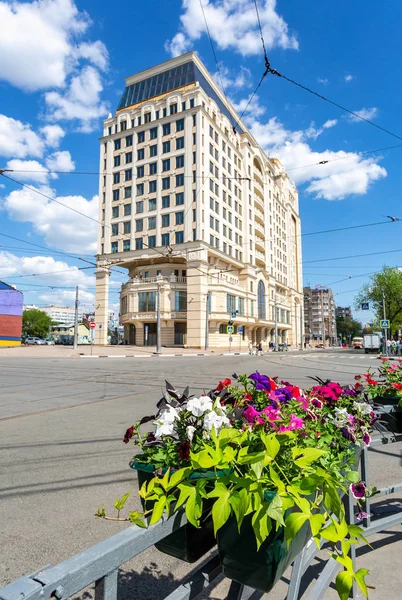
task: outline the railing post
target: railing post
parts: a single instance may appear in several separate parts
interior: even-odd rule
[[[118,569],[115,570],[95,582],[95,600],[116,600],[117,596]]]

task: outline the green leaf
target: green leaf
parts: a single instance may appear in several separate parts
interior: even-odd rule
[[[244,448],[241,448],[238,454],[237,462],[240,464],[253,464],[255,463],[262,462],[265,457],[266,456],[264,452],[252,453],[246,453],[248,452],[248,448],[246,447],[242,447]]]
[[[357,525],[352,524],[348,526],[349,535],[352,537],[358,538],[359,539],[370,546],[371,548],[371,546],[368,541],[363,535],[363,529]]]
[[[253,463],[251,465],[251,469],[255,475],[258,481],[260,479],[264,468],[264,460],[260,460],[259,462]]]
[[[155,502],[155,503],[153,507],[150,521],[150,525],[157,523],[161,518],[163,514],[165,506],[166,498],[164,497]]]
[[[277,488],[279,492],[283,492],[285,489],[285,485],[283,481],[280,477],[278,473],[274,470],[272,466],[270,466],[269,469],[270,477],[272,481]]]
[[[131,491],[127,493],[121,498],[117,498],[117,499],[114,504],[114,506],[118,511],[122,510],[122,509],[124,506],[131,493]]]
[[[344,566],[347,571],[353,575],[354,571],[353,566],[353,562],[350,556],[344,555],[343,556],[337,555],[336,558],[337,562],[338,562]]]
[[[272,434],[271,435],[267,435],[261,436],[264,444],[267,451],[267,454],[273,459],[275,458],[278,453],[280,449],[280,444],[278,440],[276,435]]]
[[[185,508],[186,515],[189,522],[196,527],[199,527],[199,520],[201,516],[202,512],[202,508],[203,504],[202,499],[197,489],[194,486],[187,500]]]
[[[191,491],[195,489],[195,488],[191,483],[187,482],[182,482],[178,487],[180,491],[180,494],[176,504],[176,510],[185,503],[188,498],[193,492]]]
[[[201,451],[197,454],[192,454],[191,456],[192,460],[196,463],[196,468],[199,467],[207,469],[216,466],[219,462],[216,457],[216,451],[211,447]]]
[[[164,490],[165,490],[169,489],[167,488],[170,475],[170,468],[168,468],[164,476],[160,481],[160,485],[162,486]]]
[[[317,536],[321,529],[325,521],[325,516],[321,513],[317,513],[310,516],[310,525],[313,537]]]
[[[295,537],[300,529],[304,524],[310,515],[299,512],[294,512],[289,515],[285,521],[285,537],[287,541],[288,545]]]
[[[253,515],[252,522],[253,529],[256,537],[257,547],[258,551],[261,545],[267,538],[272,528],[272,523],[270,518],[267,512],[267,508],[266,503],[263,503],[258,511]]]
[[[214,498],[214,497],[218,498],[222,496],[226,496],[229,492],[225,484],[221,481],[217,481],[216,480],[214,489],[209,492],[208,494],[208,498]]]
[[[335,524],[331,522],[331,524],[324,528],[321,532],[321,537],[329,541],[333,542],[337,542],[342,540],[344,538],[340,538],[338,531]]]
[[[322,478],[317,477],[313,475],[305,477],[300,481],[299,486],[300,493],[304,494],[309,495],[313,494],[322,482]]]
[[[133,512],[129,512],[129,520],[134,524],[142,528],[146,528],[146,524],[143,519],[143,514],[138,511],[131,511]]]
[[[360,475],[357,471],[351,470],[347,470],[344,474],[345,479],[349,482],[355,483],[359,481],[360,479]]]
[[[327,485],[325,487],[324,503],[330,512],[334,514],[339,517],[341,513],[341,501],[338,494],[337,490]]]
[[[342,571],[337,575],[335,585],[336,585],[336,589],[341,600],[348,600],[353,584],[353,575],[346,571]]]
[[[283,517],[282,499],[277,493],[269,504],[267,509],[267,513],[270,517],[281,525],[285,525]]]
[[[355,573],[354,578],[360,589],[366,598],[368,598],[368,592],[367,587],[365,582],[365,578],[369,573],[370,572],[366,569],[361,568]]]
[[[192,471],[191,467],[186,467],[174,472],[170,478],[166,489],[169,491],[170,490],[178,485],[182,480],[187,478]]]
[[[217,531],[225,524],[230,515],[231,511],[231,505],[229,501],[230,493],[227,489],[225,494],[220,495],[213,505],[212,508],[212,516],[214,527],[214,531],[215,537]]]
[[[301,468],[304,468],[309,466],[324,454],[326,454],[326,451],[320,450],[315,448],[311,448],[301,449],[295,448],[291,451],[294,459],[294,463]],[[298,453],[293,451],[298,450]]]
[[[250,500],[246,489],[242,489],[238,492],[233,492],[229,500],[231,506],[235,514],[238,526],[238,531],[240,532],[241,525],[249,507]]]

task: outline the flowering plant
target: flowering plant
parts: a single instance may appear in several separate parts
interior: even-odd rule
[[[153,464],[155,476],[143,484],[139,492],[145,507],[152,506],[149,510],[130,512],[128,520],[141,526],[155,523],[165,514],[170,515],[184,506],[188,521],[197,528],[206,509],[211,511],[215,534],[232,518],[240,531],[245,519],[250,521],[258,550],[271,532],[283,527],[288,546],[307,523],[318,546],[323,539],[331,544],[333,557],[346,569],[337,576],[336,585],[341,598],[347,598],[355,580],[367,596],[364,578],[368,571],[362,568],[355,572],[349,554],[351,545],[363,538],[361,528],[346,522],[344,507],[340,497],[350,486],[356,498],[363,498],[367,491],[354,470],[357,448],[370,443],[370,430],[374,417],[371,406],[363,401],[359,390],[320,380],[311,389],[303,391],[297,386],[255,372],[249,376],[233,376],[237,381],[234,386],[229,378],[219,384],[216,389],[198,398],[190,397],[187,389],[182,395],[168,383],[156,415],[144,419],[127,430],[124,441],[132,439],[141,449],[132,462]],[[140,426],[149,421],[154,421],[154,432],[141,434]],[[98,512],[98,516],[106,517],[103,506]],[[122,506],[121,500],[117,507],[120,512]]]
[[[355,388],[359,390],[361,386],[369,397],[374,400],[380,397],[396,397],[400,396],[402,401],[402,359],[396,359],[392,361],[387,357],[380,358],[381,366],[377,368],[378,374],[377,376],[370,370],[362,375],[355,376],[356,382]]]

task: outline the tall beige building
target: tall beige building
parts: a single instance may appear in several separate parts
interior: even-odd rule
[[[276,340],[293,345],[302,343],[303,299],[298,193],[278,160],[267,157],[197,56],[192,51],[126,79],[126,87],[115,115],[105,120],[100,155],[100,219],[98,267],[96,274],[96,342],[105,345],[107,336],[108,286],[111,265],[128,268],[128,282],[122,286],[120,302],[120,321],[124,326],[126,343],[140,345],[155,345],[157,334],[157,299],[159,294],[161,317],[161,345],[205,348],[207,330],[209,347],[228,347],[231,343],[234,350],[246,348],[250,342],[267,344]],[[233,319],[233,332],[228,334],[227,325]]]

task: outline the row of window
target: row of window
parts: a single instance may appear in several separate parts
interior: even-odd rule
[[[152,248],[156,247],[156,235],[148,236],[146,243],[142,238],[135,238],[135,250],[142,250],[145,248]],[[174,237],[174,244],[180,244],[184,243],[184,231],[176,231]],[[171,242],[171,238],[169,233],[161,234],[161,246],[169,246]],[[111,253],[119,253],[119,242],[114,240],[111,244]],[[123,240],[123,251],[131,251],[131,240]],[[194,228],[193,233],[193,240],[196,241],[196,231]],[[102,245],[102,255],[104,252],[103,243]]]
[[[138,312],[156,312],[156,291],[150,291],[148,292],[138,292]],[[175,290],[172,300],[172,311],[179,312],[183,312],[187,311],[187,291]]]
[[[184,186],[184,174],[179,174],[171,178],[170,176],[164,177],[161,180],[161,186],[162,190],[167,190],[171,188],[171,179],[175,180],[175,187],[179,187]],[[157,180],[153,180],[148,182],[148,193],[153,193],[157,192]],[[136,186],[136,196],[144,195],[145,191],[145,183],[138,183]]]
[[[126,131],[129,123],[132,128],[142,125],[142,117],[140,114],[136,119],[132,119],[130,123],[126,120],[121,120],[120,125],[120,131]],[[166,106],[162,111],[158,110],[155,111],[155,120],[166,117],[168,114],[168,110]],[[172,103],[169,107],[169,115],[178,114],[178,103]],[[152,117],[151,112],[146,112],[144,115],[144,123],[146,124],[152,121]],[[117,133],[117,123],[116,123],[113,130],[112,126],[108,126],[108,136],[112,135],[113,133]],[[190,99],[188,107],[190,108],[194,108],[195,104],[194,98]],[[187,110],[187,102],[181,102],[181,111]]]
[[[166,214],[167,215],[162,215],[162,221],[161,226],[166,227],[170,226],[171,217],[172,215],[172,222],[174,219],[174,225],[182,225],[184,222],[184,210],[179,212]],[[144,223],[145,219],[137,219],[135,222],[135,231],[140,232],[144,230]],[[151,216],[153,217],[148,217],[148,225],[147,230],[156,229],[156,216]],[[115,223],[111,225],[112,231],[112,236],[119,235],[119,227],[120,223]],[[124,233],[131,233],[131,221],[123,222]]]

